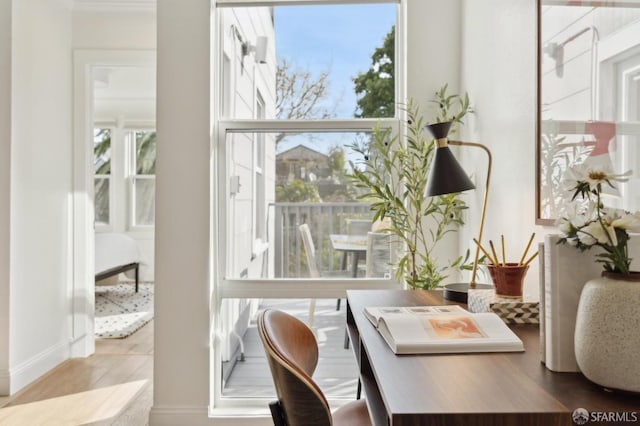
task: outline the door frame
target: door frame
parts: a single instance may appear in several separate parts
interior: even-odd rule
[[[73,52],[73,192],[72,196],[73,206],[73,266],[71,287],[69,291],[72,300],[71,331],[71,357],[85,357],[95,352],[94,324],[95,302],[94,192],[93,175],[93,94],[92,73],[93,67],[108,66],[156,66],[156,54],[154,50],[88,50],[80,49]]]

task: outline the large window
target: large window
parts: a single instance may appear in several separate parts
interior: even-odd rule
[[[155,174],[156,152],[156,131],[151,129],[141,130],[104,125],[94,129],[94,191],[95,221],[97,230],[124,232],[150,229],[155,224]]]
[[[352,164],[360,160],[349,146],[366,142],[376,125],[399,128],[400,104],[406,95],[400,91],[397,77],[404,74],[403,58],[397,54],[403,41],[402,1],[363,1],[341,4],[331,1],[314,1],[293,6],[277,1],[262,1],[260,7],[244,7],[242,1],[218,0],[216,14],[218,98],[215,141],[216,179],[214,214],[219,232],[215,235],[216,256],[214,270],[215,301],[212,335],[216,336],[212,359],[213,406],[247,404],[247,398],[264,407],[264,399],[276,396],[267,373],[264,383],[249,382],[242,388],[243,377],[253,371],[269,372],[255,329],[255,311],[271,306],[291,312],[312,326],[323,346],[321,364],[337,366],[323,377],[323,389],[331,400],[355,397],[357,372],[351,349],[344,347],[344,304],[337,305],[347,289],[396,286],[387,273],[375,278],[366,274],[366,261],[331,244],[333,236],[348,234],[351,222],[371,220],[373,215],[366,200],[361,200],[347,178]],[[301,226],[307,224],[309,231],[305,234]],[[305,241],[314,244],[311,251]]]

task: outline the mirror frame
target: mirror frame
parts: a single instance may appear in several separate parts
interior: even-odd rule
[[[632,15],[616,15],[616,20],[623,16],[623,27],[615,27],[616,21],[611,21],[608,30],[605,34],[605,39],[599,40],[604,43],[618,43],[616,44],[603,44],[604,56],[598,58],[603,64],[608,63],[604,69],[606,73],[610,74],[612,69],[623,60],[640,56],[640,43],[635,42],[637,32],[640,31],[640,0],[625,0],[619,1],[609,0],[602,2],[590,0],[573,4],[567,0],[535,0],[536,16],[536,92],[535,131],[536,144],[535,161],[535,221],[536,225],[555,226],[556,217],[543,217],[544,201],[542,197],[545,189],[542,185],[544,176],[542,175],[543,147],[542,97],[543,71],[542,63],[547,53],[543,45],[543,15],[544,7],[557,5],[586,6],[591,2],[593,7],[630,8],[636,9]],[[640,122],[636,119],[630,120],[617,118],[616,125],[621,129],[616,131],[616,136],[623,135],[633,135],[637,137],[640,132]],[[562,45],[573,40],[585,31],[583,31],[566,40]],[[606,102],[610,103],[611,99],[605,98],[605,103],[598,105],[612,108]],[[610,112],[606,107],[600,114]],[[635,166],[628,169],[639,169],[636,162]],[[595,95],[602,97],[605,92]],[[605,122],[612,118],[602,118]],[[575,21],[567,21],[568,25]],[[589,120],[597,122],[593,117]],[[616,39],[611,38],[615,33]],[[630,40],[635,43],[630,45]],[[598,73],[603,72],[600,68]]]

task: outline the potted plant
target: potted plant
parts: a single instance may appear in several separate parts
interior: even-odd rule
[[[640,232],[640,212],[633,213],[604,206],[602,196],[603,186],[625,181],[630,172],[619,175],[613,174],[610,169],[598,166],[589,166],[582,164],[569,169],[568,187],[573,193],[571,204],[559,218],[557,224],[562,235],[559,243],[568,243],[583,251],[596,247],[600,250],[595,257],[603,266],[602,276],[591,280],[583,287],[579,300],[574,341],[576,360],[580,369],[587,378],[607,388],[640,392],[640,376],[629,372],[636,371],[640,358],[640,330],[638,326],[637,309],[640,304],[640,273],[630,270],[631,258],[628,246],[631,232]]]
[[[463,224],[462,213],[468,206],[455,194],[432,197],[424,197],[431,162],[435,149],[435,141],[425,133],[426,123],[414,101],[409,101],[406,110],[407,119],[402,138],[385,127],[377,126],[370,139],[352,144],[351,148],[361,155],[361,161],[351,164],[352,173],[347,175],[353,185],[361,191],[359,198],[369,201],[374,212],[374,220],[387,221],[386,231],[394,235],[398,241],[399,252],[393,265],[396,279],[403,280],[412,288],[429,289],[437,287],[447,276],[448,268],[467,268],[468,253],[442,265],[434,258],[434,249],[445,236]],[[448,96],[446,84],[436,95],[439,113],[437,119],[448,118],[460,123],[469,108],[468,97]],[[451,109],[459,105],[459,112],[452,114]]]

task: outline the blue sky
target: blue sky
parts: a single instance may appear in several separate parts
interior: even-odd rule
[[[384,38],[396,21],[396,4],[376,4],[372,5],[290,6],[275,7],[275,22],[276,52],[278,59],[285,58],[292,64],[292,68],[308,71],[315,75],[323,71],[330,71],[329,93],[332,105],[335,99],[340,99],[336,112],[337,118],[352,118],[356,107],[356,98],[352,80],[359,72],[366,72],[371,64],[371,56],[375,49],[382,45]],[[281,148],[286,149],[301,142],[291,142]],[[312,146],[308,143],[312,148],[325,151]]]

